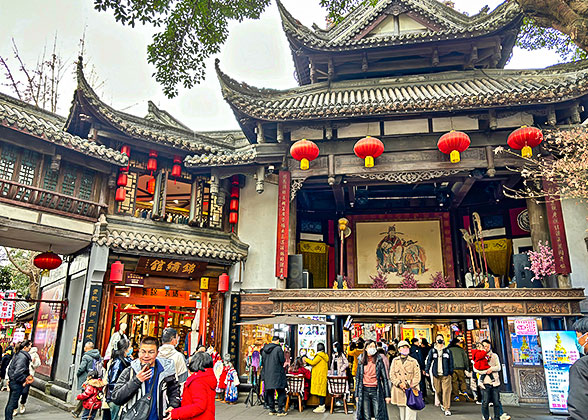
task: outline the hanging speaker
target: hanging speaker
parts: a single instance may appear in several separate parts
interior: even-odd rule
[[[286,289],[299,289],[303,288],[303,261],[302,254],[297,254],[293,255],[288,255],[288,275],[286,285]]]

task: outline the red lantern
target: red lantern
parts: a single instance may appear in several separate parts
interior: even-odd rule
[[[130,160],[130,146],[126,145],[123,145],[121,148],[121,153],[123,153],[127,155]],[[130,164],[128,165],[120,168],[120,171],[123,172],[128,172],[130,168]]]
[[[365,167],[370,168],[374,166],[374,159],[380,156],[384,151],[384,144],[380,140],[370,136],[361,139],[355,144],[354,149],[354,153],[360,158],[365,160]]]
[[[147,170],[151,172],[151,174],[155,171],[157,170],[157,159],[156,159],[158,155],[156,151],[154,150],[150,150],[149,154],[149,158],[147,164]]]
[[[128,181],[128,177],[127,173],[123,172],[121,172],[118,177],[117,182],[117,186],[121,187],[125,187],[126,186]]]
[[[154,177],[153,177],[151,178],[150,178],[147,184],[147,190],[150,195],[154,195],[155,191],[156,181]]]
[[[512,132],[509,136],[507,142],[508,146],[512,148],[512,149],[521,150],[522,157],[529,158],[532,156],[532,148],[537,146],[543,141],[543,136],[542,131],[534,127],[522,126],[522,127]]]
[[[124,201],[126,197],[126,190],[122,187],[120,187],[116,189],[115,201],[120,202]]]
[[[319,149],[317,145],[313,142],[305,139],[303,139],[296,142],[291,146],[290,153],[295,160],[300,161],[300,168],[303,170],[309,170],[309,162],[314,160],[318,157],[319,153]]]
[[[118,283],[122,282],[124,274],[124,264],[119,261],[115,261],[111,266],[110,277],[110,281],[113,283]]]
[[[238,213],[236,212],[230,212],[229,215],[229,223],[232,224],[237,224],[238,220]]]
[[[61,265],[62,261],[60,256],[51,251],[47,251],[36,256],[33,262],[36,267],[42,270],[51,270],[57,268]]]
[[[470,145],[471,142],[469,136],[465,133],[453,130],[440,137],[437,146],[440,151],[445,154],[449,154],[451,163],[456,163],[460,162],[460,153],[464,152]]]
[[[231,199],[230,202],[230,211],[238,211],[239,203],[238,199]]]
[[[174,164],[172,168],[171,175],[172,177],[177,178],[181,176],[181,157],[177,155],[175,156],[174,157]]]
[[[237,187],[232,187],[231,190],[231,198],[238,198],[239,196],[239,188]]]
[[[224,273],[219,276],[218,291],[222,293],[228,292],[229,288],[229,278],[228,274]]]
[[[238,187],[240,183],[239,176],[240,175],[233,175],[231,178],[231,184]]]

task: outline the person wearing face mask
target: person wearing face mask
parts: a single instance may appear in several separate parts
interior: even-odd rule
[[[393,359],[390,368],[390,382],[392,387],[391,392],[391,403],[398,406],[400,414],[400,420],[417,420],[417,412],[411,409],[407,405],[406,389],[420,390],[421,373],[421,369],[417,360],[410,356],[410,350],[409,343],[404,340],[399,342],[398,347],[399,356]]]
[[[341,376],[345,376],[347,370],[349,366],[349,362],[346,356],[343,351],[341,343],[335,342],[333,345],[333,355],[331,360],[330,371],[331,375]]]
[[[452,354],[445,345],[445,337],[441,334],[436,335],[436,342],[433,348],[429,353],[426,363],[426,372],[430,372],[432,367],[433,383],[435,391],[441,404],[441,409],[447,417],[452,415],[451,410],[452,376],[454,369],[454,363]]]
[[[128,340],[123,338],[116,343],[114,351],[112,353],[112,357],[109,361],[107,367],[107,386],[105,390],[105,398],[110,410],[111,420],[117,420],[120,408],[120,406],[112,402],[112,393],[119,377],[123,370],[129,366],[131,362],[131,355],[133,350]]]
[[[569,420],[586,420],[588,411],[588,317],[585,316],[576,321],[573,326],[578,338],[577,342],[580,358],[571,366],[569,374],[569,391],[567,403],[568,406]]]
[[[388,420],[387,405],[391,400],[391,389],[388,374],[382,356],[377,354],[377,347],[375,341],[369,340],[365,343],[365,351],[359,356],[356,380],[355,394],[356,404],[356,420],[371,420],[372,412],[377,420]]]

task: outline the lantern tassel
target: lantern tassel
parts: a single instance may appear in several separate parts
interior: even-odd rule
[[[302,158],[300,162],[300,166],[301,170],[308,170],[309,168],[309,160],[305,158]]]
[[[374,167],[374,157],[372,156],[366,156],[365,161],[365,166],[366,168],[370,168]]]
[[[522,148],[521,152],[523,158],[531,158],[532,156],[532,149],[530,146],[526,145]]]
[[[450,154],[450,159],[451,163],[456,163],[460,162],[460,155],[459,151],[456,150],[452,150]]]

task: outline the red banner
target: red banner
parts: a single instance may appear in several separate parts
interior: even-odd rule
[[[546,204],[548,224],[555,263],[555,269],[558,274],[567,274],[571,273],[571,267],[563,217],[561,203],[559,196],[548,194]],[[544,188],[548,193],[555,190],[550,182],[544,181]]]
[[[287,277],[288,269],[288,255],[289,233],[289,218],[290,196],[290,191],[291,175],[289,171],[279,171],[278,207],[277,234],[276,259],[276,277],[283,279]]]

